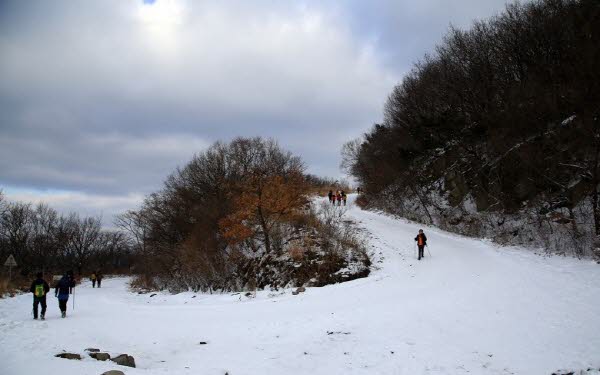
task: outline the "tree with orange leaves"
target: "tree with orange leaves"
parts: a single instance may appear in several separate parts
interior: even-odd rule
[[[293,218],[304,205],[307,200],[308,185],[302,172],[302,166],[292,160],[288,166],[273,174],[268,164],[261,164],[245,178],[235,184],[233,190],[233,212],[219,222],[222,234],[230,244],[236,244],[252,238],[263,242],[266,252],[270,253],[272,249],[272,231],[276,226]]]

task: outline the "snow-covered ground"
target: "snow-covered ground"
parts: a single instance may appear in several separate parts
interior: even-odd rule
[[[496,247],[492,244],[426,228],[432,256],[420,261],[415,260],[414,238],[420,226],[351,206],[346,215],[367,232],[377,268],[368,278],[321,288],[311,288],[295,297],[290,291],[259,292],[255,299],[239,295],[168,294],[140,295],[129,292],[125,278],[105,279],[102,289],[92,289],[88,282],[76,289],[76,309],[71,311],[71,300],[67,319],[60,319],[56,300],[50,295],[46,321],[33,321],[31,315],[31,294],[0,300],[0,374],[98,374],[111,369],[119,369],[128,374],[226,374],[232,375],[297,374],[551,374],[554,370],[600,368],[600,266],[591,262],[559,257],[545,258],[524,250]],[[135,357],[138,368],[134,369],[88,358],[81,361],[53,358],[63,350],[83,354],[88,347],[99,348],[112,354],[127,353]]]

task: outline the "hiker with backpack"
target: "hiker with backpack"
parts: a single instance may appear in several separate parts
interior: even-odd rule
[[[55,287],[55,297],[57,297],[59,301],[59,307],[61,312],[62,319],[66,317],[67,304],[70,294],[72,294],[75,284],[72,271],[68,271],[58,282]]]
[[[330,190],[328,194],[329,202],[332,203],[333,199],[333,197],[334,195],[332,190]]]
[[[92,283],[93,288],[95,288],[97,279],[97,276],[96,272],[93,272],[90,277],[90,279]]]
[[[45,320],[45,315],[47,307],[46,300],[46,294],[49,292],[50,288],[47,282],[43,279],[41,271],[36,274],[36,279],[32,283],[30,288],[30,292],[34,294],[33,299],[33,311],[34,319],[37,320],[38,318],[38,305],[42,304],[41,305],[41,314],[40,316],[41,320]]]
[[[419,260],[424,257],[424,249],[426,245],[427,247],[427,238],[424,233],[422,229],[420,229],[418,234],[415,238],[416,243],[417,241],[418,251],[418,260]]]
[[[347,200],[347,196],[346,194],[342,189],[341,193],[341,197],[343,201],[343,205],[346,206]]]

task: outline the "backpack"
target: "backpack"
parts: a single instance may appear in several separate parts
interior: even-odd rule
[[[35,285],[35,290],[34,295],[37,297],[42,297],[45,295],[44,284],[39,284]]]

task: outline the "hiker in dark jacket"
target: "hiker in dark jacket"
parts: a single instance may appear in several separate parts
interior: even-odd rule
[[[332,203],[333,199],[333,197],[334,195],[332,190],[330,190],[328,194],[329,202]]]
[[[48,284],[42,277],[42,273],[38,272],[36,275],[36,279],[31,283],[30,292],[33,293],[33,309],[34,319],[38,320],[38,305],[41,304],[41,314],[40,316],[41,320],[45,320],[45,315],[47,307],[46,300],[46,294],[49,292],[50,288]]]
[[[101,284],[103,277],[103,275],[101,271],[97,271],[96,274],[98,288],[101,288]]]
[[[70,295],[75,285],[72,271],[68,271],[58,282],[55,287],[55,295],[59,301],[59,306],[61,313],[62,318],[66,318],[67,303]]]
[[[419,260],[424,257],[424,248],[427,244],[427,238],[424,233],[422,229],[421,230],[420,228],[419,233],[415,238],[416,243],[417,241],[418,251],[418,260]]]

